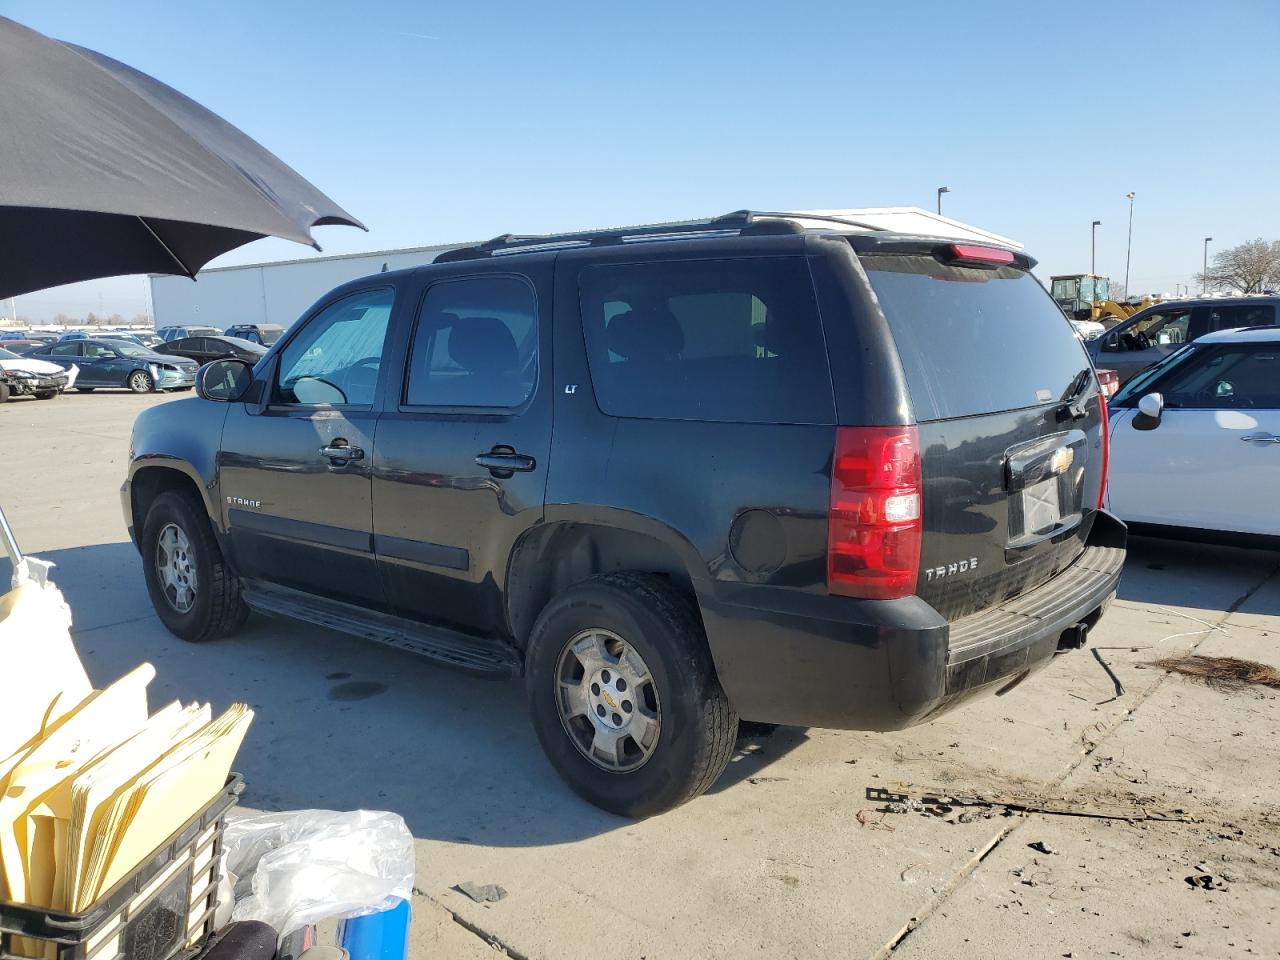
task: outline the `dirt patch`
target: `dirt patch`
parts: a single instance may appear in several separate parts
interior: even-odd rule
[[[1229,657],[1214,657],[1192,654],[1166,658],[1154,661],[1151,665],[1199,680],[1209,685],[1223,689],[1238,689],[1251,685],[1258,685],[1280,690],[1280,671],[1263,663]]]

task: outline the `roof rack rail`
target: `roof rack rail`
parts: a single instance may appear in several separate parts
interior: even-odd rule
[[[443,252],[432,262],[443,263],[503,255],[630,243],[746,235],[801,234],[805,229],[795,222],[799,219],[829,221],[835,224],[879,231],[886,228],[833,215],[755,211],[743,209],[712,218],[557,234],[535,235],[504,234],[482,243]]]

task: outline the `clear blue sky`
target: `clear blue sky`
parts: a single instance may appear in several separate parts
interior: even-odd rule
[[[1280,116],[1280,4],[1273,0],[999,5],[979,2],[545,2],[173,2],[0,0],[0,12],[52,36],[95,48],[176,86],[258,139],[371,227],[369,233],[329,226],[315,232],[327,254],[709,214],[738,209],[934,204],[934,188],[948,184],[945,213],[1021,240],[1041,262],[1040,276],[1089,269],[1089,221],[1099,218],[1098,270],[1123,277],[1128,190],[1136,191],[1132,289],[1169,291],[1199,270],[1203,236],[1218,248],[1258,237],[1280,238]],[[129,277],[19,298],[19,312],[39,318],[100,308],[132,316],[144,307],[143,281]],[[308,248],[268,239],[229,254],[219,264],[308,256]]]

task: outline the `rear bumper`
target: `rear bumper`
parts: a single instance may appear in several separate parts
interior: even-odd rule
[[[918,596],[892,601],[863,601],[741,584],[703,584],[699,594],[707,635],[721,683],[739,715],[749,720],[831,728],[879,730],[899,729],[922,721],[976,693],[1010,684],[1051,660],[1064,633],[1080,623],[1095,625],[1115,594],[1125,557],[1125,526],[1113,516],[1098,510],[1086,548],[1078,560],[1047,583],[1007,603],[950,624]]]

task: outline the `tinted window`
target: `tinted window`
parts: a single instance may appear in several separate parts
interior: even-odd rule
[[[580,275],[581,306],[594,391],[601,410],[610,415],[643,418],[769,423],[834,423],[834,405],[822,333],[810,276],[803,257],[610,264],[587,268]]]
[[[994,270],[944,265],[930,257],[863,256],[863,263],[895,339],[918,421],[926,421],[1021,408],[1061,400],[1089,359],[1061,310],[1032,276],[1009,266]]]
[[[282,353],[274,399],[282,404],[372,406],[394,294],[389,288],[352,294],[331,304],[312,317]]]
[[[1207,332],[1244,327],[1271,325],[1275,324],[1274,309],[1270,304],[1238,304],[1232,305],[1211,306],[1208,310]]]
[[[76,342],[62,343],[54,345],[49,352],[53,355],[66,356],[76,356],[80,355],[80,345],[77,341]]]
[[[535,293],[527,282],[511,276],[439,281],[429,288],[418,313],[404,398],[406,405],[445,406],[513,407],[523,403],[532,392],[536,378],[538,329]]]
[[[87,358],[100,358],[112,356],[117,353],[117,346],[125,346],[122,344],[108,344],[86,340],[83,344],[83,355]]]
[[[1280,409],[1280,344],[1233,344],[1198,351],[1192,362],[1183,364],[1161,380],[1159,387],[1164,396],[1166,407],[1202,409],[1255,408]]]

